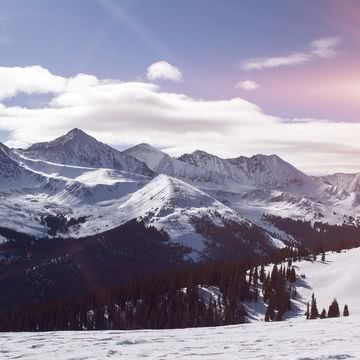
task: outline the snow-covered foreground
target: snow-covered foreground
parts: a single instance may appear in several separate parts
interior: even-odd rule
[[[299,310],[292,312],[293,318],[287,321],[268,323],[260,321],[235,326],[170,330],[111,331],[95,332],[12,333],[0,333],[0,359],[67,359],[138,359],[142,358],[155,359],[301,359],[360,359],[360,279],[357,275],[360,259],[360,248],[338,254],[327,253],[325,262],[303,261],[296,264],[298,274],[305,274],[306,278],[298,282],[299,299],[292,304]],[[338,297],[341,313],[345,303],[349,304],[350,316],[331,319],[306,320],[303,313],[310,296],[315,291],[320,311],[323,306],[327,308],[334,296]],[[262,313],[253,319],[263,319]]]
[[[358,317],[307,321],[291,321],[275,323],[260,323],[225,327],[170,330],[83,332],[33,333],[26,333],[0,334],[0,359],[12,359],[16,358],[37,360],[54,359],[124,359],[128,360],[145,358],[150,359],[224,359],[229,360],[234,359],[343,359],[360,359],[360,322]]]
[[[316,261],[303,261],[293,263],[298,277],[296,284],[297,295],[296,299],[292,299],[292,310],[285,314],[285,318],[290,318],[299,321],[304,320],[304,315],[306,311],[307,302],[311,303],[311,297],[314,292],[317,302],[317,306],[320,313],[324,307],[327,311],[330,304],[335,297],[338,301],[341,314],[346,303],[349,307],[351,316],[357,316],[360,323],[360,278],[357,274],[359,270],[360,258],[360,247],[346,251],[344,250],[340,253],[326,253],[325,262],[321,261],[321,256],[318,256]],[[249,315],[249,321],[263,321],[265,316],[266,306],[261,301],[257,303],[250,302],[246,304],[246,308]],[[271,271],[273,265],[267,267],[267,271]],[[306,277],[304,279],[300,278],[302,274]]]

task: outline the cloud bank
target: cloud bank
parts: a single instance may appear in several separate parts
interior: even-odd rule
[[[32,94],[43,93],[51,94],[51,98],[47,105],[40,108],[29,108],[22,106],[8,106],[0,102],[0,132],[7,132],[6,144],[10,146],[24,146],[36,142],[50,140],[75,127],[81,128],[104,142],[117,146],[130,146],[137,143],[145,142],[164,148],[170,153],[175,155],[200,149],[225,157],[233,157],[241,155],[252,155],[256,153],[277,154],[306,172],[315,173],[323,173],[337,171],[360,171],[360,167],[355,155],[360,155],[360,145],[358,139],[360,123],[337,123],[323,120],[309,119],[305,121],[279,118],[265,113],[255,104],[240,98],[213,101],[192,98],[183,94],[163,92],[158,85],[144,82],[124,82],[114,79],[99,79],[90,75],[81,74],[68,78],[55,75],[43,68],[36,66],[21,68],[0,68],[0,92],[2,99],[10,98],[22,93]]]

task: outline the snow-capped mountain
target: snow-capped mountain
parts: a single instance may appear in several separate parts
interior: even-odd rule
[[[124,151],[128,154],[144,162],[155,172],[169,175],[183,180],[208,193],[231,208],[239,211],[242,215],[261,226],[265,226],[261,219],[263,214],[272,214],[281,211],[281,215],[287,217],[303,217],[310,221],[321,218],[332,223],[342,223],[344,219],[341,213],[348,212],[353,215],[353,201],[350,205],[348,193],[319,178],[308,176],[277,156],[255,155],[249,158],[242,156],[236,158],[226,159],[201,151],[196,151],[191,154],[184,154],[178,158],[174,158],[163,152],[147,144],[141,144]],[[339,213],[334,214],[331,207],[335,204],[339,206]]]
[[[356,174],[352,181],[351,182],[347,190],[348,192],[353,193],[351,192],[359,193],[360,191],[360,174]]]
[[[0,142],[0,192],[7,192],[21,189],[27,187],[33,186],[37,184],[41,181],[40,177],[27,169],[21,166],[14,152],[3,144]]]
[[[269,214],[300,219],[308,221],[320,221],[338,224],[348,221],[349,217],[356,217],[359,210],[358,196],[349,194],[360,189],[355,176],[349,175],[329,177],[330,179],[308,176],[276,155],[255,155],[251,157],[240,156],[236,158],[224,159],[202,151],[196,151],[190,154],[181,155],[178,159],[190,165],[205,169],[211,169],[217,173],[225,176],[246,185],[237,189],[224,186],[220,189],[209,189],[208,192],[217,199],[236,210],[255,223],[263,227],[269,226],[262,220],[263,214]],[[349,179],[346,189],[335,182],[336,179],[343,182]]]
[[[81,130],[76,128],[66,134],[52,141],[34,144],[27,149],[17,149],[16,153],[28,158],[47,161],[60,164],[86,167],[101,168],[108,168],[140,174],[148,176],[153,176],[154,174],[144,163],[117,150],[105,144],[98,141]]]
[[[0,203],[0,211],[2,215],[2,225],[37,235],[46,234],[46,227],[40,224],[38,219],[49,214],[63,214],[70,217],[84,217],[88,220],[75,229],[70,229],[69,235],[79,237],[96,233],[118,226],[134,218],[142,218],[155,225],[168,231],[172,240],[191,245],[195,250],[204,243],[203,238],[194,228],[193,217],[207,217],[212,224],[220,225],[218,217],[211,214],[218,213],[227,220],[236,221],[245,219],[272,232],[276,230],[263,220],[264,214],[341,224],[345,221],[351,221],[357,216],[360,205],[360,176],[341,174],[320,178],[308,176],[275,155],[258,155],[225,159],[202,151],[198,151],[175,158],[147,144],[140,144],[121,152],[99,142],[79,129],[73,129],[69,133],[50,142],[34,144],[27,149],[12,150],[3,145],[0,146],[0,191],[11,194],[4,195]],[[278,236],[286,235],[277,232]]]
[[[113,202],[95,213],[92,209],[89,213],[83,212],[89,219],[76,230],[88,235],[96,233],[99,228],[113,228],[136,218],[167,232],[172,242],[184,245],[192,249],[192,257],[197,258],[202,255],[205,247],[205,236],[196,230],[196,220],[206,219],[214,226],[221,229],[229,222],[248,227],[252,225],[233,210],[218,201],[206,193],[183,181],[166,175],[159,175],[142,188],[130,195],[127,200],[121,203]],[[284,245],[264,232],[263,233],[264,246],[275,248]],[[257,249],[261,252],[261,248]]]
[[[150,169],[159,174],[163,174],[181,179],[189,182],[193,184],[202,184],[204,187],[209,188],[223,186],[231,187],[239,183],[223,174],[216,172],[216,169],[201,167],[181,161],[147,144],[140,144],[123,151],[127,154],[145,163]]]
[[[303,173],[290,164],[286,162],[276,155],[255,155],[249,158],[242,156],[236,158],[224,159],[207,153],[203,151],[196,151],[190,154],[185,154],[179,157],[178,159],[194,166],[205,169],[209,169],[223,175],[233,179],[241,183],[258,187],[283,190],[304,193],[313,191],[319,187],[319,182]]]
[[[16,161],[14,160],[15,156],[9,148],[4,145],[5,144],[0,143],[0,175],[2,179],[14,177],[18,176],[20,172],[20,168]]]
[[[352,186],[351,186],[354,180],[359,174],[358,174],[337,173],[333,174],[321,177],[323,181],[336,187],[339,189],[342,189],[348,191],[349,193]]]

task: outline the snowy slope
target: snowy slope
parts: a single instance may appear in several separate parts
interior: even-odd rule
[[[341,313],[345,304],[348,304],[352,316],[360,318],[360,278],[356,275],[359,267],[360,259],[360,249],[358,248],[338,253],[326,253],[326,262],[321,262],[319,256],[316,262],[304,261],[294,264],[298,267],[297,272],[306,276],[305,280],[306,286],[299,286],[298,289],[300,295],[305,302],[309,301],[314,291],[317,301],[320,312],[323,307],[327,310],[330,303],[334,297],[338,300]],[[301,306],[303,310],[306,309],[302,301]]]
[[[39,176],[28,170],[24,168],[18,163],[16,155],[12,151],[4,145],[0,143],[0,192],[10,192],[24,188],[38,185],[43,179]]]
[[[353,193],[351,192],[359,193],[360,191],[360,174],[357,174],[353,179],[348,188],[348,192]]]
[[[357,174],[338,173],[334,173],[336,174],[333,174],[321,177],[324,181],[332,185],[344,190],[348,191],[350,186]]]
[[[0,334],[1,351],[4,359],[45,360],[51,358],[59,360],[99,360],[104,358],[133,360],[146,358],[153,360],[157,359],[170,360],[196,359],[217,360],[246,360],[255,359],[278,360],[327,360],[360,359],[360,324],[357,318],[351,318],[332,319],[303,322],[282,322],[249,324],[221,327],[166,330],[108,331],[75,332],[7,333]]]
[[[159,175],[142,189],[132,195],[129,200],[119,207],[120,215],[128,220],[135,218],[139,218],[147,219],[149,223],[167,231],[173,241],[178,242],[191,247],[196,251],[201,252],[204,245],[204,240],[202,236],[196,233],[193,226],[190,221],[192,216],[201,217],[207,215],[211,217],[214,223],[222,227],[222,222],[215,214],[215,212],[229,219],[240,221],[245,221],[232,210],[205,193],[182,181],[165,175]]]
[[[244,224],[248,224],[241,216],[206,193],[183,181],[164,175],[159,175],[143,187],[129,196],[127,200],[104,202],[95,212],[91,209],[83,208],[81,210],[83,215],[89,216],[89,220],[80,226],[78,230],[82,235],[96,233],[101,229],[114,227],[136,218],[145,220],[149,224],[166,231],[169,235],[172,242],[176,242],[188,246],[193,250],[192,256],[195,260],[202,252],[204,248],[204,237],[196,232],[193,223],[193,219],[206,217],[210,219],[213,224],[220,227],[224,226],[224,220],[229,220]],[[284,245],[269,237],[270,246],[276,247]]]
[[[135,192],[149,181],[149,177],[108,169],[73,168],[75,169],[66,169],[73,175],[79,175],[73,178],[50,175],[46,177],[45,173],[34,173],[33,176],[37,176],[43,180],[34,187],[28,186],[26,190],[9,192],[0,194],[0,226],[7,227],[22,232],[40,237],[46,235],[48,229],[40,223],[41,217],[51,214],[61,214],[72,217],[80,217],[86,215],[92,216],[96,214],[100,217],[105,216],[104,206],[109,203],[119,205],[128,198],[129,194]],[[104,218],[102,223],[93,223],[93,232],[76,233],[71,235],[81,236],[108,230],[108,222]],[[115,222],[113,227],[117,226],[122,222]],[[24,183],[28,185],[29,181]]]
[[[47,229],[40,221],[41,217],[51,214],[61,214],[70,216],[76,212],[80,218],[86,212],[97,212],[97,206],[101,211],[103,202],[111,200],[119,203],[131,193],[135,192],[151,179],[147,176],[109,169],[102,169],[58,164],[40,160],[32,160],[16,154],[4,146],[0,146],[0,161],[0,226],[5,227],[39,237],[46,235]]]
[[[114,149],[109,146],[98,141],[81,130],[75,128],[66,134],[52,141],[48,142],[34,144],[27,149],[18,149],[16,153],[32,159],[43,160],[65,165],[72,165],[86,167],[109,168],[150,176],[154,175],[150,169],[142,162],[121,152]]]
[[[316,261],[305,261],[293,262],[298,278],[296,282],[297,295],[296,299],[292,299],[292,310],[286,313],[285,318],[294,321],[306,321],[305,314],[307,306],[307,302],[311,303],[312,294],[314,293],[317,301],[317,306],[320,313],[324,307],[327,313],[329,306],[334,298],[338,300],[341,316],[342,316],[344,305],[347,304],[350,310],[351,316],[360,320],[360,279],[355,275],[358,270],[358,265],[360,261],[360,248],[344,250],[340,253],[326,253],[325,262],[321,262],[321,256],[318,256]],[[246,309],[250,315],[249,320],[252,322],[263,321],[265,316],[266,305],[259,303],[248,303]],[[269,265],[266,269],[268,272],[272,270],[273,265]],[[305,275],[304,279],[300,278],[300,275]]]

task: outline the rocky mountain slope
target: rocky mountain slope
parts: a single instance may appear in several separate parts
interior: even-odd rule
[[[150,169],[159,174],[163,174],[181,179],[196,185],[200,185],[206,188],[220,188],[224,187],[231,188],[240,184],[238,181],[216,171],[216,169],[202,167],[184,162],[169,155],[147,144],[140,144],[123,151],[127,154],[145,163]]]
[[[20,149],[15,152],[21,155],[32,159],[43,160],[59,164],[98,168],[107,168],[150,176],[155,174],[142,162],[98,141],[94,138],[79,129],[75,128],[66,134],[50,142],[38,143],[34,144],[27,149]]]
[[[203,151],[196,151],[190,154],[184,154],[177,159],[200,168],[209,169],[223,175],[231,178],[240,183],[257,187],[275,189],[300,193],[306,193],[316,191],[322,183],[304,174],[293,166],[280,158],[276,155],[255,155],[249,158],[242,156],[236,158],[224,159],[207,153]]]

